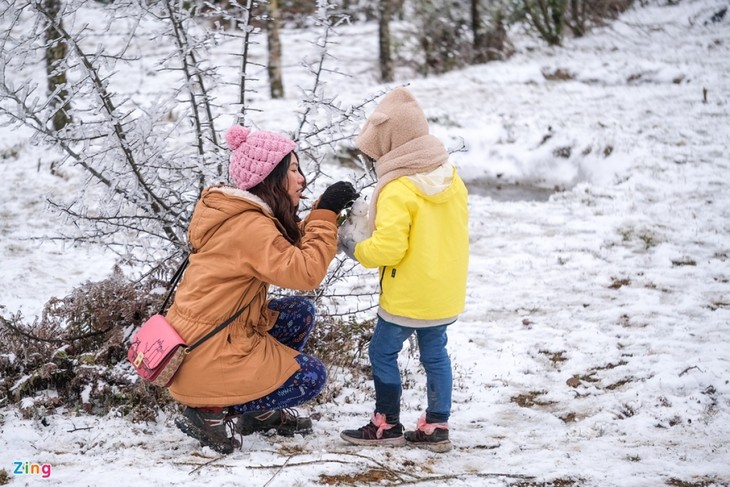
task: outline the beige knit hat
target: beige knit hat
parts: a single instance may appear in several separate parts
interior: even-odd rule
[[[376,160],[380,159],[384,155],[412,140],[429,134],[429,126],[424,113],[416,100],[410,92],[402,87],[394,89],[385,96],[368,119],[356,140],[357,147],[364,153]]]

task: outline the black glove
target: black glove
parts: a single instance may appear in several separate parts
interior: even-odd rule
[[[344,181],[338,181],[327,188],[320,197],[317,207],[319,209],[327,209],[333,211],[338,214],[349,205],[351,205],[358,196],[357,192],[351,183]]]

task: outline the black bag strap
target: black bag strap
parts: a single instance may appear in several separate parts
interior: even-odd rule
[[[249,303],[241,308],[233,315],[225,321],[219,325],[213,330],[190,346],[186,347],[185,352],[187,354],[191,352],[196,348],[201,345],[206,341],[232,323],[235,319],[239,317],[244,310],[248,307]]]
[[[185,258],[179,267],[176,271],[168,285],[169,289],[164,301],[158,313],[158,314],[162,314],[166,308],[169,301],[177,284],[182,276],[189,262],[190,254],[186,254]]]
[[[250,302],[241,308],[233,315],[219,325],[213,330],[190,346],[186,347],[185,352],[187,354],[189,353],[229,325],[237,318],[241,315],[241,314],[250,304]],[[166,307],[172,294],[184,272],[189,262],[190,254],[187,254],[184,260],[173,276],[170,282],[168,293],[162,306],[158,314],[162,314]]]

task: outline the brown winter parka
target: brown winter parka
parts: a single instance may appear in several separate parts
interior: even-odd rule
[[[315,289],[324,278],[329,265],[337,251],[336,213],[328,210],[313,209],[301,225],[304,232],[299,246],[292,245],[282,234],[283,230],[268,206],[259,198],[249,192],[227,186],[216,186],[205,189],[196,206],[189,228],[189,241],[193,249],[187,269],[177,289],[174,302],[166,317],[189,345],[202,337],[247,304],[246,310],[231,324],[188,355],[183,362],[168,390],[176,400],[191,407],[238,405],[265,396],[280,386],[300,368],[294,358],[299,352],[278,342],[267,332],[275,323],[278,313],[267,308],[269,285],[304,291]]]

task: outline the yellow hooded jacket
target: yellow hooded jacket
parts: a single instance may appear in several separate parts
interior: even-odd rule
[[[464,310],[465,301],[469,248],[468,225],[467,190],[453,167],[446,163],[445,168],[452,172],[444,189],[434,194],[429,194],[429,188],[405,175],[385,185],[378,196],[374,234],[356,246],[355,256],[365,268],[380,267],[380,307],[388,313],[417,320],[440,320],[455,317]]]

